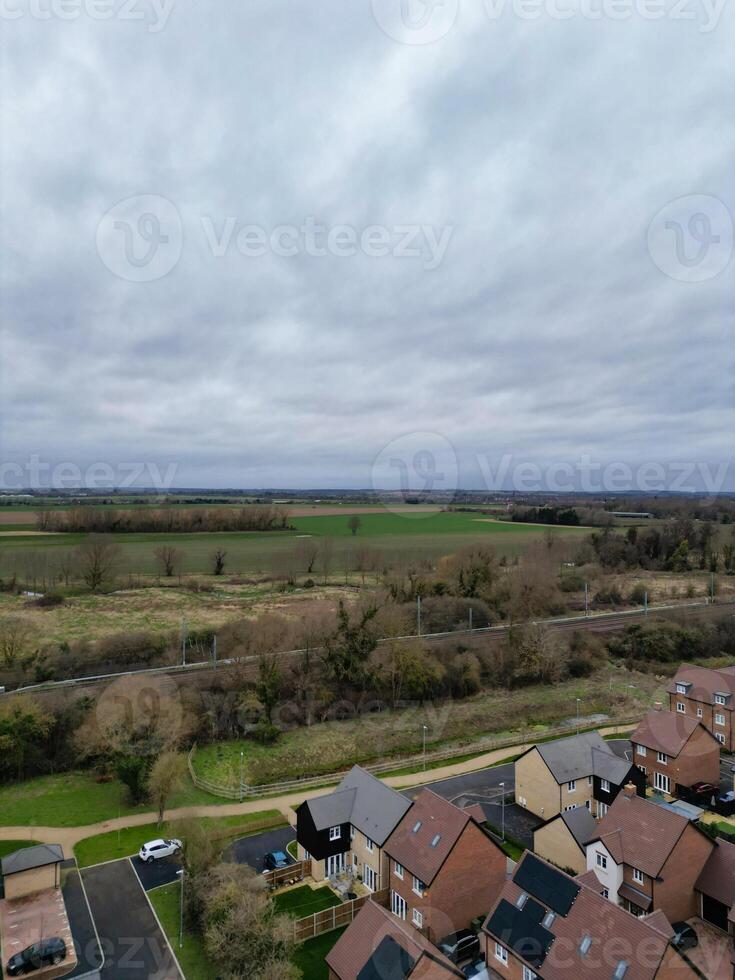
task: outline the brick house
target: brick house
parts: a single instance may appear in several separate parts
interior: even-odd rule
[[[632,781],[641,795],[645,795],[645,778],[635,765],[615,754],[607,742],[596,731],[533,746],[519,757],[515,764],[515,799],[519,805],[547,821],[558,814],[584,806],[599,820],[614,801],[623,785]]]
[[[364,905],[354,920],[325,957],[329,980],[386,980],[394,978],[400,980],[463,980],[464,974],[455,966],[418,931],[371,900]]]
[[[633,750],[632,759],[645,775],[647,784],[664,793],[677,794],[677,787],[690,787],[698,782],[707,782],[718,786],[720,778],[720,744],[711,733],[694,717],[679,713],[662,711],[659,704],[656,709],[647,714],[631,736]]]
[[[596,835],[598,824],[586,807],[582,807],[559,814],[535,829],[533,833],[533,852],[561,868],[578,874],[587,871],[586,845],[589,839]]]
[[[388,861],[382,846],[411,805],[411,801],[360,767],[354,766],[334,792],[307,800],[296,809],[298,855],[300,860],[312,859],[312,877],[318,881],[348,870],[360,877],[367,888],[374,892],[388,886]]]
[[[733,732],[733,712],[735,708],[735,666],[717,669],[682,664],[667,689],[670,711],[686,717],[695,718],[713,735],[726,751],[731,752],[735,751],[735,736]]]
[[[696,974],[669,943],[673,930],[662,912],[637,918],[605,899],[595,876],[590,873],[572,877],[527,851],[517,866],[483,925],[481,939],[490,980],[628,980],[694,980]]]
[[[420,793],[386,843],[384,850],[390,860],[390,905],[392,913],[415,926],[432,942],[437,942],[450,933],[469,927],[473,919],[484,916],[498,894],[506,877],[507,859],[503,852],[480,826],[481,815],[473,810],[462,810],[425,788]]]
[[[695,884],[715,848],[714,842],[685,817],[667,808],[638,797],[632,787],[626,787],[597,828],[597,835],[587,843],[587,867],[595,872],[610,901],[639,916],[658,909],[672,922],[684,920],[698,913],[698,903],[694,892]]]

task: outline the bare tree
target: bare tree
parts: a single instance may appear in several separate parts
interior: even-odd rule
[[[213,574],[217,576],[222,575],[224,570],[227,551],[218,547],[212,554]]]
[[[350,516],[348,520],[348,527],[350,530],[352,535],[355,536],[362,524],[361,518],[356,514]]]
[[[317,542],[312,536],[299,539],[296,549],[300,565],[309,576],[313,573],[319,552],[319,547]]]
[[[21,617],[12,616],[0,619],[0,661],[8,668],[12,667],[30,651],[33,638],[33,633],[30,623]]]
[[[160,754],[152,766],[148,781],[148,787],[151,800],[157,808],[159,830],[162,825],[166,806],[170,798],[182,785],[186,770],[186,764],[184,758],[181,754],[171,751],[167,751]]]
[[[77,548],[76,557],[81,577],[89,589],[94,592],[105,586],[109,585],[113,582],[119,567],[121,552],[121,547],[103,536],[90,536]]]
[[[154,550],[154,556],[159,573],[163,573],[167,577],[171,577],[180,572],[183,563],[184,555],[182,551],[171,545],[162,545]]]

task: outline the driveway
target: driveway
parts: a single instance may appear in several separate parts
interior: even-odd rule
[[[136,855],[130,858],[130,862],[136,873],[143,888],[147,892],[154,888],[177,881],[178,879],[177,873],[182,865],[180,856],[173,856],[156,860],[150,864],[146,864]]]
[[[290,827],[283,828],[245,837],[235,841],[228,847],[225,853],[225,858],[240,864],[246,864],[253,868],[259,873],[264,871],[263,857],[270,851],[282,851],[286,853],[290,863],[295,863],[286,849],[288,843],[296,838],[295,831]]]
[[[135,871],[127,858],[83,870],[82,877],[105,956],[105,963],[100,975],[107,980],[183,980],[163,934],[150,907]]]

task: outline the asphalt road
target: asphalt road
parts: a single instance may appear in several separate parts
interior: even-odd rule
[[[129,859],[138,877],[142,886],[146,892],[162,885],[169,884],[177,880],[177,873],[181,867],[181,858],[177,856],[163,858],[147,864],[136,855]]]
[[[105,963],[101,972],[102,980],[183,980],[144,893],[139,880],[129,860],[124,859],[83,870],[82,876],[105,956]]]
[[[290,863],[295,863],[286,850],[286,845],[296,837],[295,831],[290,827],[283,828],[245,837],[233,842],[225,853],[227,858],[237,863],[249,865],[259,873],[265,870],[263,862],[264,856],[271,851],[284,851],[287,855]]]
[[[77,956],[77,964],[73,971],[65,976],[70,980],[99,968],[102,964],[102,952],[98,943],[93,923],[84,893],[79,872],[74,859],[63,861],[61,875],[61,888],[69,920],[73,942]]]

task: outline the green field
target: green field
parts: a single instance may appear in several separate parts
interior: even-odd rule
[[[122,547],[120,570],[124,573],[154,574],[156,570],[153,549],[165,544],[177,547],[184,552],[183,573],[209,573],[213,549],[221,547],[227,551],[226,574],[277,572],[295,552],[300,535],[334,538],[334,553],[331,572],[341,571],[352,566],[355,549],[367,545],[390,558],[435,558],[477,541],[491,543],[501,555],[514,556],[547,533],[563,537],[579,538],[589,533],[587,528],[544,527],[495,521],[467,513],[386,513],[362,514],[359,531],[353,536],[348,525],[349,515],[296,517],[292,519],[294,531],[184,534],[118,534],[113,540]],[[83,540],[84,535],[60,534],[56,535],[25,535],[0,537],[0,574],[22,573],[30,560],[27,552],[46,553],[51,561],[63,549],[73,548]]]
[[[41,777],[19,783],[6,784],[0,787],[0,826],[37,826],[70,827],[92,824],[119,816],[150,812],[153,808],[149,802],[133,807],[127,800],[125,787],[119,781],[97,782],[92,774],[83,772],[73,772]],[[199,790],[187,782],[186,786],[172,798],[170,807],[222,802],[221,800]]]
[[[186,980],[209,980],[216,975],[216,970],[206,955],[201,937],[189,931],[185,931],[183,937],[183,945],[179,948],[180,905],[181,886],[177,882],[149,891],[148,896],[184,974]]]
[[[176,821],[166,821],[160,831],[156,822],[91,836],[77,843],[74,848],[75,856],[80,867],[84,867],[136,854],[144,842],[160,837],[177,837],[180,823]],[[275,828],[286,824],[279,810],[264,810],[250,814],[216,817],[200,818],[199,822],[215,833],[226,835],[231,831],[233,836],[248,836],[248,826],[257,825],[258,829],[267,823]],[[228,838],[222,836],[223,846]]]

